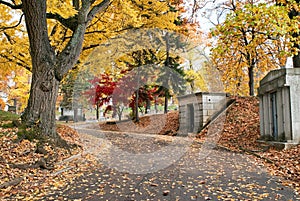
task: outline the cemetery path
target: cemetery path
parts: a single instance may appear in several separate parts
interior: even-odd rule
[[[57,189],[40,200],[117,200],[122,201],[135,200],[139,201],[144,200],[221,200],[294,200],[299,199],[292,189],[282,185],[280,179],[269,175],[263,168],[253,163],[246,155],[230,152],[224,150],[216,149],[213,144],[206,143],[202,144],[195,141],[190,137],[177,137],[142,134],[127,133],[105,132],[98,130],[87,129],[82,127],[77,129],[81,133],[82,141],[90,148],[85,151],[91,153],[99,159],[99,165],[94,165],[80,177],[62,189]]]

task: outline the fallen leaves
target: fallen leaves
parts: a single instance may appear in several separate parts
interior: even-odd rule
[[[226,119],[224,123],[218,119],[198,134],[199,140],[203,142],[209,137],[207,133],[209,129],[212,130],[218,128],[222,128],[223,129],[219,137],[215,142],[219,148],[223,148],[234,152],[251,154],[252,160],[257,162],[257,164],[266,166],[272,175],[280,176],[287,180],[282,182],[289,186],[292,186],[300,195],[300,145],[294,147],[288,150],[278,150],[265,143],[256,141],[260,138],[259,107],[259,100],[255,97],[236,97],[234,102],[226,112]]]
[[[171,195],[174,200],[179,200],[180,196],[185,196],[192,200],[235,200],[244,196],[259,200],[263,200],[272,197],[268,190],[269,186],[264,180],[263,184],[253,182],[251,172],[257,173],[257,169],[252,170],[245,175],[243,171],[248,171],[248,165],[255,161],[255,167],[265,165],[271,174],[282,177],[282,183],[299,191],[300,178],[300,146],[280,151],[272,148],[266,149],[265,145],[257,142],[259,134],[258,98],[236,98],[236,102],[227,110],[225,122],[216,120],[198,135],[198,140],[191,147],[190,152],[178,162],[180,168],[170,166],[170,170],[160,176],[160,172],[147,176],[122,174],[98,165],[95,155],[101,153],[113,145],[131,153],[149,153],[159,149],[164,146],[168,146],[174,137],[158,135],[137,135],[132,136],[125,133],[111,134],[107,133],[101,134],[109,143],[104,144],[95,131],[91,129],[90,134],[79,134],[69,127],[65,126],[59,126],[58,131],[62,137],[71,143],[77,144],[85,148],[75,150],[71,153],[59,148],[55,149],[49,145],[45,147],[50,156],[57,153],[56,163],[52,171],[36,168],[29,168],[25,169],[13,168],[9,163],[25,163],[33,164],[41,158],[46,157],[43,153],[36,153],[37,143],[26,140],[15,143],[17,130],[0,128],[1,133],[0,138],[0,197],[4,199],[27,200],[41,199],[45,195],[50,199],[61,199],[65,197],[59,193],[71,192],[79,196],[82,191],[85,195],[87,200],[89,196],[108,197],[112,195],[124,198],[128,195],[153,198],[158,195],[168,199]],[[123,126],[105,124],[101,129],[119,129],[125,127],[139,133],[151,132],[172,135],[178,130],[178,112],[172,112],[167,115],[158,115],[154,117],[141,118],[141,124],[123,124]],[[203,142],[207,142],[208,130],[213,134],[220,133],[211,137],[212,143],[217,143],[217,148],[224,149],[230,152],[215,150],[203,160],[200,155]],[[251,155],[247,158],[251,163],[235,157],[245,156],[249,150],[262,157]],[[281,200],[281,189],[277,189],[275,181],[270,181],[274,187],[273,192],[279,192],[275,199]],[[81,180],[80,192],[76,189],[77,179]],[[173,195],[176,189],[184,194]],[[266,163],[265,157],[271,162]],[[201,169],[203,174],[198,174]],[[97,168],[99,172],[95,172]]]
[[[178,111],[172,111],[166,114],[157,114],[149,116],[140,117],[140,121],[137,123],[132,122],[131,120],[119,122],[116,122],[112,124],[111,122],[107,123],[100,123],[100,129],[108,131],[132,132],[139,133],[147,133],[165,135],[176,135],[177,132],[179,127],[179,115]]]
[[[89,169],[88,165],[95,163],[95,159],[87,154],[82,155],[83,151],[80,147],[81,143],[78,133],[69,127],[60,125],[57,130],[61,137],[71,144],[75,144],[79,145],[76,149],[72,149],[71,153],[66,149],[54,147],[48,144],[43,146],[47,153],[43,154],[38,152],[38,142],[25,139],[17,141],[18,138],[16,134],[19,130],[16,128],[4,128],[0,127],[1,130],[0,141],[0,197],[4,200],[8,199],[25,200],[34,200],[56,189],[58,189],[72,182],[75,178],[80,176],[85,171]],[[54,160],[54,166],[51,171],[39,168],[34,164],[45,159]],[[72,160],[68,158],[73,157]]]

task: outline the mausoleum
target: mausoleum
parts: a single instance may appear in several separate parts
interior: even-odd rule
[[[283,142],[296,144],[300,143],[300,69],[296,68],[288,68],[282,69],[274,70],[270,72],[260,81],[260,85],[258,90],[258,94],[260,99],[260,128],[261,138],[266,140]]]
[[[217,93],[199,92],[197,93],[191,94],[178,97],[179,107],[179,111],[180,133],[198,133],[211,118],[214,115],[221,111],[220,110],[226,106],[228,97],[229,95],[225,93]]]

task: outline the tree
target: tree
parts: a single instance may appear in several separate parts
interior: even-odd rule
[[[8,84],[9,89],[8,96],[8,100],[10,100],[10,105],[15,105],[16,107],[16,112],[20,113],[23,112],[26,106],[29,97],[30,83],[31,76],[30,72],[23,68],[22,69],[18,69],[18,71],[13,71],[11,76],[9,77],[10,83],[11,84]]]
[[[76,0],[63,2],[58,0],[48,1],[48,6],[46,0],[23,0],[10,3],[6,1],[0,1],[2,8],[9,9],[16,9],[23,12],[25,18],[26,28],[28,36],[31,61],[31,65],[28,69],[32,71],[32,79],[29,99],[27,107],[22,117],[22,121],[29,126],[36,125],[43,135],[53,138],[57,137],[55,130],[55,103],[57,98],[59,85],[61,81],[68,72],[77,62],[80,56],[83,57],[90,53],[93,47],[98,46],[100,41],[126,30],[133,28],[138,28],[143,26],[154,27],[159,24],[158,28],[176,27],[173,22],[168,20],[177,18],[178,12],[169,12],[170,5],[174,5],[173,1],[168,2],[154,1],[150,5],[149,1],[128,1],[94,0],[90,1],[86,0]],[[150,19],[157,21],[157,24],[148,24]],[[159,23],[161,19],[165,19],[163,23]],[[4,14],[9,13],[8,9]],[[83,54],[80,53],[84,50]]]
[[[85,92],[85,94],[91,103],[96,106],[96,119],[99,120],[99,111],[100,107],[110,102],[112,98],[112,93],[113,95],[116,86],[116,82],[112,80],[112,76],[109,75],[105,73],[95,77],[90,82],[92,86],[90,89]]]
[[[5,103],[1,97],[0,99],[0,110],[4,110],[5,106]]]
[[[286,57],[291,54],[291,46],[289,32],[298,26],[296,22],[289,19],[285,8],[273,5],[248,3],[244,5],[238,2],[235,5],[232,1],[232,12],[226,16],[226,20],[222,23],[218,25],[214,31],[212,31],[212,36],[217,37],[217,42],[216,47],[212,49],[212,60],[222,74],[225,90],[234,94],[243,95],[247,92],[251,96],[255,94],[254,90],[257,85],[259,79],[268,71],[285,65]],[[244,84],[248,82],[248,86]]]
[[[300,1],[298,0],[291,1],[285,0],[277,0],[275,1],[278,6],[284,6],[288,11],[288,15],[291,21],[292,20],[300,22],[300,14],[299,5]],[[293,44],[293,50],[292,48],[293,56],[293,67],[296,68],[300,68],[300,49],[299,40],[300,34],[298,30],[296,29],[297,30],[292,29],[289,34],[293,37],[292,38],[291,40]]]

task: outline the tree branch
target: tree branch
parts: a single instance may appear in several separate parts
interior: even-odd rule
[[[59,21],[62,25],[71,30],[74,32],[77,27],[78,23],[77,15],[74,16],[66,19],[60,16],[59,14],[47,13],[47,19],[53,19]]]
[[[15,59],[10,58],[6,55],[2,54],[0,54],[0,56],[6,59],[7,61],[12,62],[24,68],[30,72],[31,72],[31,67],[22,63],[17,61],[17,63]],[[22,59],[21,61],[23,62]]]
[[[15,25],[8,27],[4,27],[0,28],[0,31],[3,31],[9,29],[13,29],[20,25],[23,17],[24,15],[23,13],[20,18],[18,23]]]
[[[73,1],[73,5],[76,10],[79,10],[80,6],[79,0],[73,0],[72,3]]]
[[[112,1],[113,0],[103,0],[102,2],[92,8],[90,12],[88,14],[87,18],[87,22],[90,22],[95,16],[97,14],[104,11],[111,5]]]
[[[18,5],[16,5],[9,3],[5,1],[0,0],[0,4],[2,4],[9,7],[13,9],[22,9],[23,7],[23,5],[22,4]]]

